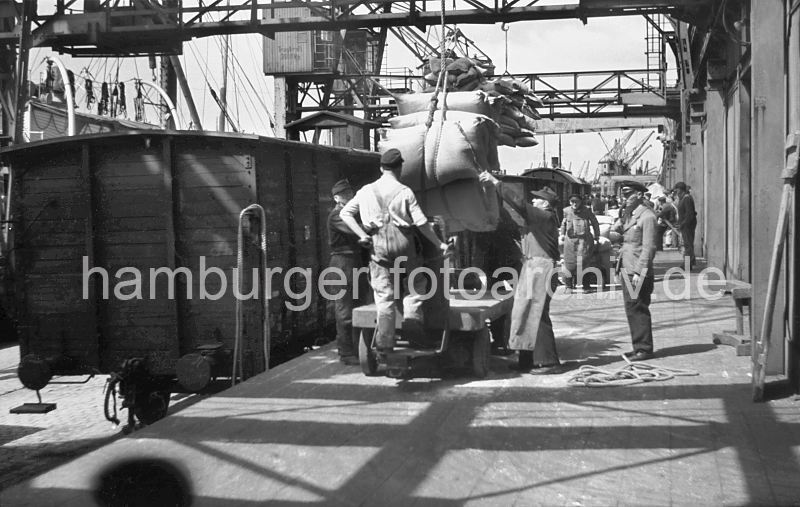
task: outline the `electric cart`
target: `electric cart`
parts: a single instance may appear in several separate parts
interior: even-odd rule
[[[477,378],[485,378],[489,372],[490,335],[487,323],[510,313],[513,299],[511,291],[499,294],[500,298],[493,298],[488,292],[481,296],[474,291],[450,289],[448,325],[442,332],[441,340],[437,348],[425,349],[414,348],[400,338],[392,352],[379,352],[374,345],[374,334],[377,324],[376,308],[374,304],[365,305],[354,309],[352,319],[354,331],[359,333],[359,359],[363,373],[368,376],[376,376],[382,369],[387,376],[394,378],[409,378],[414,370],[439,367],[470,367]],[[398,311],[395,326],[396,330],[401,330],[402,316]]]

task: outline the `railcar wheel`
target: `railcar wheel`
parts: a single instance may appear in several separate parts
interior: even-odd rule
[[[472,345],[472,367],[474,375],[479,378],[484,378],[489,374],[490,339],[489,330],[485,328],[474,333]]]
[[[377,356],[371,346],[372,343],[374,330],[367,328],[360,330],[358,353],[359,351],[359,362],[363,373],[367,376],[375,376],[377,373],[378,365]]]

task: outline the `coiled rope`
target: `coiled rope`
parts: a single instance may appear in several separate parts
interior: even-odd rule
[[[699,372],[692,370],[673,368],[642,362],[633,363],[627,357],[623,355],[626,365],[616,370],[607,370],[591,365],[583,365],[568,380],[569,385],[588,387],[611,387],[637,384],[656,381],[664,381],[672,379],[678,376],[698,376]]]

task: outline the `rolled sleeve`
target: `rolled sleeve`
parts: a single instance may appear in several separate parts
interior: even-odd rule
[[[421,226],[427,223],[428,220],[418,203],[414,194],[410,189],[404,191],[403,197],[407,204],[407,208],[413,225],[417,226]]]
[[[351,218],[358,219],[359,209],[358,195],[356,195],[342,208],[339,214],[342,218],[346,216]]]

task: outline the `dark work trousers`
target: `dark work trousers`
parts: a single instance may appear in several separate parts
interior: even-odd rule
[[[336,324],[336,339],[339,356],[357,356],[357,341],[358,337],[354,336],[352,322],[352,313],[356,302],[353,292],[354,285],[353,270],[362,266],[361,254],[331,253],[330,267],[337,268],[345,275],[341,278],[346,280],[346,284],[343,288],[337,285],[327,287],[327,293],[334,295],[341,291],[345,292],[342,297],[334,301]],[[363,290],[359,290],[359,298],[363,297]]]
[[[628,282],[622,279],[622,287],[626,314],[631,335],[633,351],[653,353],[653,341],[651,315],[649,308],[654,285],[654,278],[652,274],[648,274],[641,282],[641,288],[636,298],[628,287],[629,283],[635,293],[635,288],[632,283],[630,275]]]
[[[666,225],[658,225],[656,231],[656,251],[663,251],[664,239],[664,235],[668,228]]]
[[[683,257],[690,257],[690,266],[693,267],[696,261],[694,250],[694,243],[696,223],[694,225],[681,228],[680,230],[683,242]]]

